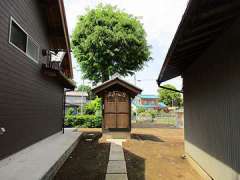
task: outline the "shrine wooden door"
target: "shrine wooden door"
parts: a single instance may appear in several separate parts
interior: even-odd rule
[[[129,96],[124,92],[116,91],[112,91],[107,93],[104,100],[104,128],[106,129],[113,130],[130,129],[129,122],[130,105]]]

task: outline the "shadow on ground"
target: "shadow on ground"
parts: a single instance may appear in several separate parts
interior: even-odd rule
[[[109,154],[110,148],[110,144],[105,141],[99,141],[102,135],[102,133],[98,132],[84,132],[82,135],[80,140],[77,146],[71,154],[64,164],[60,169],[54,178],[54,180],[80,180],[78,179],[85,180],[105,180],[105,176],[107,168]]]
[[[145,159],[144,159],[129,151],[125,149],[122,150],[124,150],[124,154],[125,158],[127,171],[128,175],[128,180],[145,180]]]
[[[143,141],[147,140],[157,142],[165,142],[163,140],[156,136],[149,134],[137,134],[133,133],[132,135],[131,133],[131,139],[139,140],[143,140]]]

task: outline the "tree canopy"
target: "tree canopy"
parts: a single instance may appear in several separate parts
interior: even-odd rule
[[[109,79],[113,74],[118,73],[122,76],[133,75],[135,71],[138,71],[142,69],[145,63],[151,59],[150,54],[150,46],[147,45],[146,34],[140,21],[135,17],[110,5],[104,5],[100,4],[95,9],[87,10],[87,14],[79,17],[78,21],[72,35],[72,40],[71,42],[74,55],[80,65],[81,70],[83,74],[83,78],[93,81],[94,83],[103,82]]]
[[[87,99],[91,100],[95,98],[95,95],[93,94],[91,89],[92,89],[90,86],[82,84],[83,85],[79,85],[77,89],[77,91],[86,92],[88,93],[88,98]]]
[[[173,106],[171,105],[177,106],[181,106],[183,102],[181,95],[179,92],[175,92],[167,89],[160,88],[158,91],[160,99],[161,103],[162,102],[168,106]],[[162,85],[165,87],[176,90],[176,87],[170,84],[165,84],[167,85]]]
[[[83,92],[87,92],[91,91],[91,87],[87,85],[82,85],[84,84],[80,85],[79,85],[77,89],[79,91]]]

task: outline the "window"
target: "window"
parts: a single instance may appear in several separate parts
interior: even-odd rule
[[[19,26],[13,18],[11,18],[10,25],[9,42],[15,47],[20,50],[33,60],[36,62],[38,62],[38,59],[39,47],[29,35]]]
[[[33,39],[28,38],[27,43],[27,49],[26,53],[32,58],[36,60],[37,60],[38,56],[38,46],[31,40]]]
[[[12,21],[11,28],[10,42],[11,42],[20,49],[25,52],[26,50],[27,36],[21,28],[19,27],[18,26],[15,22]]]

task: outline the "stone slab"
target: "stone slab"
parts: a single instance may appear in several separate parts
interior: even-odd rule
[[[117,145],[113,143],[111,143],[110,151],[123,151],[122,146]]]
[[[127,174],[106,174],[106,176],[105,180],[128,180]]]
[[[107,174],[125,174],[127,173],[126,166],[126,162],[124,161],[109,161],[108,164],[107,170]]]
[[[109,157],[109,161],[117,160],[121,160],[124,161],[125,160],[123,151],[112,151],[111,149]]]
[[[122,143],[126,141],[126,139],[107,139],[107,141],[117,145],[122,146]]]
[[[73,132],[73,129],[66,129],[65,134],[59,133],[55,134],[32,145],[4,159],[0,161],[0,179],[3,180],[43,180],[52,179],[56,172],[62,165],[77,144],[81,133],[79,132]]]

